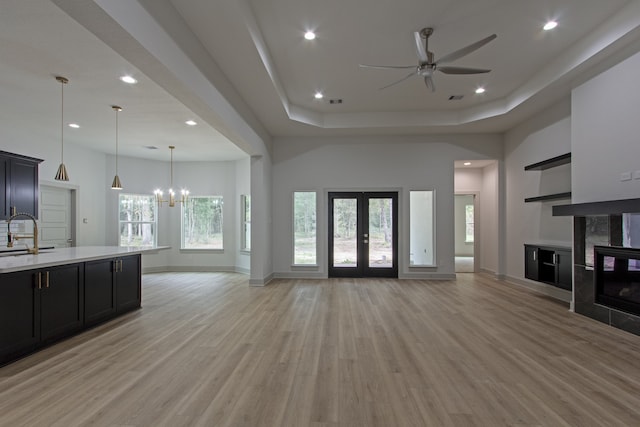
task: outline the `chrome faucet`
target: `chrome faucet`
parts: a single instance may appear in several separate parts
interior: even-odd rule
[[[26,213],[16,213],[10,217],[7,223],[8,230],[7,237],[7,247],[12,248],[14,241],[21,240],[25,239],[25,238],[33,240],[33,248],[29,248],[26,244],[24,245],[27,246],[27,253],[32,254],[38,254],[39,250],[38,243],[38,230],[37,223],[35,217],[30,214]],[[23,216],[27,217],[31,219],[33,223],[33,234],[28,234],[18,235],[12,234],[10,229],[11,223],[14,219]]]

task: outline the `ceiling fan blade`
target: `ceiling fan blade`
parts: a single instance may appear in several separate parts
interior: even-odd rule
[[[429,59],[426,52],[426,46],[424,42],[420,32],[414,32],[414,36],[416,45],[416,49],[418,57],[419,57],[419,61],[424,63],[429,61]]]
[[[436,67],[437,70],[442,72],[446,74],[478,74],[487,73],[491,71],[490,69],[470,68],[466,67],[446,66]]]
[[[497,37],[496,33],[481,40],[471,44],[463,48],[448,54],[444,56],[437,61],[438,64],[443,63],[452,62],[460,58],[469,54],[483,46],[496,38]]]
[[[402,82],[407,79],[415,75],[415,73],[413,72],[411,73],[399,80],[385,86],[379,88],[379,90],[382,90],[397,84]]]
[[[427,88],[431,89],[432,92],[435,92],[435,85],[432,77],[428,75],[424,77],[425,85],[426,83]]]
[[[363,68],[380,69],[415,69],[416,67],[415,65],[401,66],[397,66],[377,65],[373,65],[359,64],[359,67]]]

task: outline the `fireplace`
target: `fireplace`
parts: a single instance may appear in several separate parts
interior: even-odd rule
[[[573,252],[574,258],[573,281],[573,308],[575,312],[612,326],[640,336],[640,248],[640,234],[640,198],[553,206],[553,216],[574,216],[574,235]]]
[[[625,311],[633,314],[640,315],[640,249],[619,247],[601,246],[594,246],[594,262],[595,302],[613,308]]]

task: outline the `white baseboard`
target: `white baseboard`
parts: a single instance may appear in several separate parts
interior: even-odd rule
[[[312,271],[294,271],[290,272],[282,272],[274,273],[274,278],[279,279],[325,279],[328,277],[326,273],[322,272]]]
[[[172,272],[235,272],[245,274],[249,274],[248,270],[241,268],[233,266],[159,266],[155,267],[147,267],[143,268],[143,274],[153,273]]]
[[[410,272],[408,273],[399,273],[398,278],[403,280],[407,279],[409,280],[413,279],[418,280],[455,280],[456,278],[455,273],[442,273],[420,272]]]
[[[519,278],[512,276],[505,276],[505,281],[516,285],[525,287],[529,289],[567,303],[571,303],[572,299],[572,292],[539,282],[526,279]]]
[[[274,279],[274,274],[272,273],[262,279],[250,279],[249,281],[249,285],[255,287],[260,287],[265,286]]]

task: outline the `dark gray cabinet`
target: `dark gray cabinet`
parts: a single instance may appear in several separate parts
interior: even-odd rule
[[[106,320],[118,314],[140,307],[141,303],[141,255],[136,255],[93,261],[85,263],[85,325],[91,325]]]
[[[97,323],[107,319],[115,315],[116,311],[116,299],[113,273],[114,265],[114,261],[110,259],[85,262],[85,323],[89,325]]]
[[[572,271],[573,265],[571,248],[525,244],[525,278],[541,282],[565,289],[572,290]]]
[[[0,151],[0,204],[0,219],[8,219],[12,214],[22,212],[30,214],[37,218],[38,214],[38,174],[39,164],[42,160],[26,156]]]
[[[45,269],[25,271],[3,274],[0,289],[0,365],[45,344],[69,335],[81,329],[83,325],[83,263],[52,267]]]
[[[116,298],[116,309],[118,313],[126,312],[141,306],[141,255],[135,255],[115,259],[117,267],[115,274]]]
[[[0,365],[4,364],[49,344],[99,323],[141,306],[141,254],[69,264],[40,269],[0,274]]]
[[[22,272],[8,273],[4,274],[0,283],[0,365],[20,355],[35,349],[40,340],[40,305],[39,292],[37,288],[33,271],[20,271]]]

